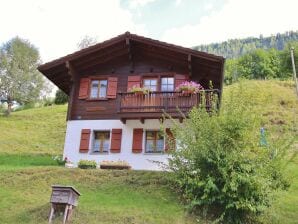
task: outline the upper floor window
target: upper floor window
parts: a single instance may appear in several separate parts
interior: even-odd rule
[[[161,91],[166,92],[170,92],[174,91],[174,78],[172,77],[165,77],[161,78]]]
[[[106,98],[107,94],[107,80],[92,80],[91,85],[90,97],[91,99],[102,98]]]
[[[158,87],[157,89],[158,86],[156,85],[158,84],[157,79],[149,78],[151,79],[147,78],[149,79],[144,79],[143,82],[143,86],[151,90],[152,91],[157,91]]]
[[[107,153],[109,149],[110,139],[110,132],[108,131],[94,131],[93,149],[93,152]]]
[[[146,153],[163,152],[164,150],[164,137],[161,131],[146,131],[145,151]]]

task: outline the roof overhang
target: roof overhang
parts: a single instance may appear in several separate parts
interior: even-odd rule
[[[70,84],[72,80],[72,69],[74,68],[81,72],[90,68],[90,67],[105,63],[117,57],[128,55],[129,59],[132,51],[139,51],[144,52],[145,55],[155,57],[160,57],[160,59],[169,60],[175,63],[180,63],[185,64],[188,68],[190,73],[195,70],[204,67],[218,70],[217,74],[215,78],[222,84],[223,78],[223,74],[224,58],[222,57],[179,46],[140,36],[127,32],[123,34],[103,42],[94,45],[57,59],[39,66],[38,70],[67,94],[69,94],[70,88]]]

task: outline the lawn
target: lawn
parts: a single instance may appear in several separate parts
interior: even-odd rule
[[[57,166],[51,157],[62,153],[66,122],[65,119],[67,107],[63,105],[32,109],[15,112],[9,117],[0,116],[0,223],[47,223],[47,218],[50,207],[49,201],[52,184],[74,185],[82,194],[79,200],[79,205],[74,214],[73,223],[187,223],[197,223],[194,216],[187,213],[185,207],[179,200],[179,196],[172,189],[167,180],[167,173],[142,171],[112,171],[69,169]],[[223,106],[236,87],[240,85],[245,94],[241,100],[254,105],[253,113],[262,116],[267,131],[278,137],[285,136],[289,138],[294,138],[296,142],[291,151],[291,155],[298,151],[297,118],[298,102],[291,82],[271,81],[246,81],[241,84],[235,84],[224,88]],[[272,207],[261,218],[266,223],[297,223],[298,217],[298,159],[294,158],[285,168],[292,185],[288,191],[277,193]],[[198,223],[206,223],[202,221]]]
[[[47,223],[47,217],[49,210],[49,200],[52,184],[62,184],[75,186],[82,194],[79,200],[79,205],[74,214],[73,223],[194,223],[192,217],[187,215],[182,205],[179,203],[177,195],[173,194],[168,188],[166,182],[165,174],[158,172],[130,171],[109,171],[93,170],[67,169],[59,167],[41,167],[35,168],[32,167],[18,170],[0,170],[0,223]]]

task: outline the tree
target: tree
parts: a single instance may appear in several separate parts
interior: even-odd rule
[[[260,49],[258,49],[254,51],[243,56],[239,58],[238,65],[239,72],[241,76],[249,79],[259,79],[276,78],[280,76],[280,59],[277,50],[273,49],[267,51]]]
[[[295,42],[288,43],[284,50],[284,51],[281,52],[281,64],[282,74],[282,78],[287,78],[291,77],[293,72],[292,67],[291,55],[290,50],[292,46],[294,49],[294,56],[296,69],[298,72],[298,43],[297,41]]]
[[[172,131],[177,141],[178,149],[175,151],[175,142],[169,143],[172,152],[169,162],[169,168],[175,188],[181,192],[190,209],[203,215],[214,218],[217,223],[256,223],[258,215],[262,213],[265,208],[269,207],[275,191],[278,189],[286,189],[288,184],[283,175],[283,166],[286,149],[290,145],[284,144],[284,148],[276,145],[270,140],[270,146],[263,147],[259,143],[259,129],[261,126],[261,119],[253,114],[253,107],[246,102],[243,102],[243,90],[240,88],[230,95],[229,100],[225,100],[220,112],[212,114],[206,112],[205,108],[195,108],[190,112],[189,117],[183,124],[183,129],[177,121],[173,120],[174,125]]]
[[[86,35],[86,37],[85,35],[77,45],[79,49],[83,49],[93,45],[97,43],[97,42],[96,38],[92,37]]]
[[[56,103],[54,104],[64,104],[68,102],[68,95],[63,92],[62,90],[58,89],[56,92],[55,98],[54,102]]]
[[[36,47],[32,45],[29,41],[22,39],[18,37],[15,37],[0,47],[0,97],[6,99],[8,104],[7,115],[9,115],[11,111],[12,101],[16,101],[22,104],[30,103],[36,101],[39,97],[42,91],[45,87],[45,80],[42,75],[38,72],[37,67],[40,62],[40,56],[38,51]]]

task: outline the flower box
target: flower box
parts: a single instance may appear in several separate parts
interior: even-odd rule
[[[175,89],[177,92],[181,92],[181,95],[184,96],[190,96],[191,94],[195,94],[199,93],[199,91],[204,89],[200,84],[192,81],[186,81],[182,83]]]
[[[125,161],[117,160],[119,161],[104,161],[100,162],[100,168],[103,169],[116,169],[118,170],[131,169],[131,166]]]
[[[100,169],[114,169],[118,170],[131,169],[131,166],[127,165],[111,165],[113,164],[107,165],[107,164],[105,165],[100,165]]]

